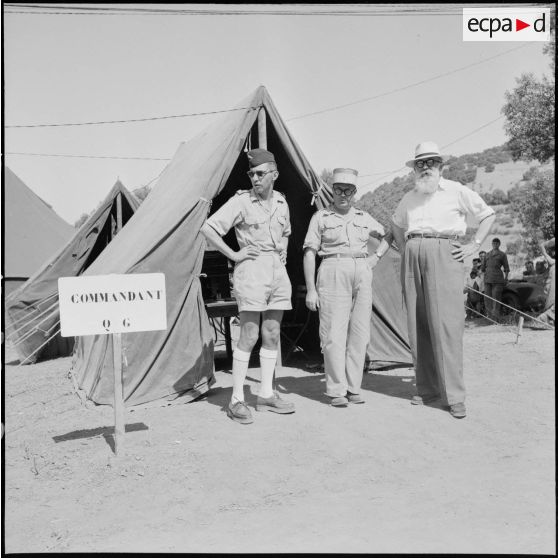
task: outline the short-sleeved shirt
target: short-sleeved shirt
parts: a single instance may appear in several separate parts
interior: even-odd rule
[[[509,273],[509,267],[506,253],[499,250],[492,250],[487,253],[482,267],[485,274],[484,279],[485,283],[494,284],[502,284],[506,282],[502,271]]]
[[[270,211],[252,190],[240,190],[211,216],[206,221],[218,234],[222,236],[228,233],[230,229],[234,226],[237,241],[240,249],[249,246],[257,247],[261,251],[281,251],[283,247],[283,238],[291,235],[290,217],[288,205],[284,196],[276,191],[272,191],[272,203]]]
[[[366,212],[353,208],[345,215],[338,214],[331,205],[328,209],[319,210],[312,216],[305,239],[303,249],[311,248],[317,251],[319,256],[339,253],[368,254],[367,244],[370,236],[384,237],[385,233],[384,228],[370,215]]]
[[[428,233],[454,235],[464,235],[467,227],[466,215],[469,215],[480,221],[494,213],[493,209],[489,207],[479,194],[467,187],[457,182],[441,178],[439,184],[439,188],[431,194],[422,194],[413,190],[406,193],[398,205],[392,218],[394,224],[404,230],[407,235],[414,233]]]

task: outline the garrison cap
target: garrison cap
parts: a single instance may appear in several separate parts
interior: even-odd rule
[[[276,163],[275,159],[273,154],[265,149],[258,148],[248,151],[247,154],[250,169],[251,168],[256,167],[262,164],[267,163]]]

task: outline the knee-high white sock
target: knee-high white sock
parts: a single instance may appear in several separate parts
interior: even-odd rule
[[[236,348],[233,353],[233,365],[232,369],[233,385],[233,391],[232,398],[240,401],[244,401],[244,385],[247,374],[249,360],[251,353]]]
[[[273,396],[273,379],[277,357],[277,350],[270,350],[263,347],[259,351],[261,371],[261,382],[259,396],[266,398]]]

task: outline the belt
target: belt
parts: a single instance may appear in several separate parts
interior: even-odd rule
[[[459,237],[459,235],[446,235],[434,233],[410,233],[407,238],[425,238],[444,239],[457,240]]]
[[[322,256],[322,259],[335,258],[339,259],[342,258],[350,258],[352,259],[365,258],[369,257],[365,254],[358,254],[354,255],[346,253],[337,253],[335,254],[327,254]]]

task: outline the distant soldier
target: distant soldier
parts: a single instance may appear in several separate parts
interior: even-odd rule
[[[228,416],[235,421],[245,424],[253,422],[251,413],[244,400],[244,386],[251,352],[258,339],[261,321],[262,346],[260,350],[261,384],[256,403],[256,410],[267,410],[282,414],[295,412],[294,404],[283,401],[273,389],[273,377],[276,364],[280,327],[283,311],[291,309],[291,284],[285,267],[288,241],[291,231],[288,205],[283,195],[274,190],[274,183],[279,175],[273,153],[263,149],[254,149],[247,153],[250,170],[248,174],[252,183],[252,190],[240,190],[207,220],[201,231],[210,242],[228,258],[235,262],[233,291],[238,305],[240,322],[240,337],[233,355],[233,394],[227,409]],[[221,238],[234,226],[239,248],[238,252],[233,251]]]
[[[506,254],[500,250],[500,241],[497,237],[492,240],[492,250],[487,253],[482,269],[484,273],[484,279],[485,293],[489,298],[485,298],[485,305],[489,317],[496,319],[500,318],[501,308],[501,303],[503,294],[503,290],[507,282],[509,271],[510,271]]]
[[[372,270],[382,256],[389,248],[387,241],[383,239],[374,255],[368,258],[368,240],[371,235],[384,236],[384,228],[367,213],[353,208],[351,203],[356,192],[357,171],[350,169],[334,169],[333,174],[333,202],[331,206],[315,213],[310,222],[304,244],[304,271],[307,290],[306,305],[312,311],[319,310],[320,326],[319,332],[324,359],[326,382],[326,392],[332,406],[347,406],[348,402],[355,403],[365,403],[360,393],[367,345],[370,340],[370,325],[372,309]],[[316,254],[322,257],[316,285],[315,274],[315,262]]]

